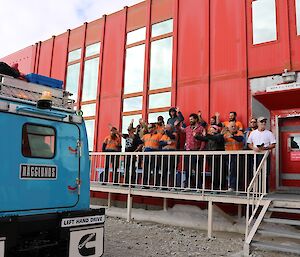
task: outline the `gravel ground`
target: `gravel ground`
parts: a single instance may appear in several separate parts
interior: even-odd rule
[[[206,257],[217,256],[240,257],[243,246],[243,235],[235,233],[226,233],[218,232],[214,233],[215,238],[208,239],[205,231],[194,230],[177,227],[168,226],[143,222],[134,222],[129,223],[122,219],[114,218],[107,218],[105,226],[105,252],[103,257],[167,257],[174,256],[178,257],[201,256]],[[268,252],[256,251],[251,256],[258,257],[280,257],[287,256],[291,257],[296,255],[291,255]]]

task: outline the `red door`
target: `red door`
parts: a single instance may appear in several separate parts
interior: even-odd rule
[[[280,123],[280,186],[285,187],[296,187],[300,188],[300,116],[295,118],[290,118],[282,119]]]

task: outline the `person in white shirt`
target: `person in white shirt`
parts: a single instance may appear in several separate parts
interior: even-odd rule
[[[266,126],[267,118],[263,117],[260,117],[257,119],[258,123],[258,128],[251,133],[247,141],[249,148],[252,149],[257,152],[260,152],[264,150],[270,150],[276,147],[276,141],[275,137],[271,131],[267,130],[266,131]]]
[[[258,117],[257,122],[258,128],[251,133],[247,141],[248,145],[249,148],[254,150],[254,151],[259,153],[260,152],[268,150],[272,150],[276,145],[276,141],[275,137],[272,132],[266,129],[267,118],[263,117]],[[267,187],[266,189],[268,193],[269,185],[270,163],[270,155],[267,160],[267,184],[266,182]],[[256,162],[257,168],[261,161],[263,157],[263,155],[259,154],[261,155],[257,155],[257,160]],[[252,174],[252,169],[250,169],[248,173]],[[253,163],[252,166],[253,168]]]

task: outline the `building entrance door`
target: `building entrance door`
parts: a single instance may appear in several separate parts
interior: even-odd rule
[[[288,187],[289,188],[293,187],[300,190],[300,117],[295,117],[289,118],[280,119],[279,124],[279,148],[280,146],[279,153],[279,186],[282,188]]]

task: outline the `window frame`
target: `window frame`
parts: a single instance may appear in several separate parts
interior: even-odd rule
[[[96,120],[97,112],[100,103],[97,98],[98,97],[97,95],[99,88],[99,76],[101,72],[101,70],[100,68],[102,64],[101,63],[101,54],[103,47],[103,45],[101,41],[96,41],[98,42],[90,43],[90,44],[85,46],[85,52],[87,47],[92,45],[95,44],[100,43],[100,49],[99,53],[85,57],[87,56],[84,53],[83,64],[85,67],[85,62],[90,60],[92,59],[99,58],[98,69],[98,73],[96,93],[96,99],[82,101],[82,93],[84,89],[83,85],[84,77],[84,67],[82,72],[83,72],[82,76],[83,76],[81,88],[80,103],[79,107],[80,111],[83,105],[96,104],[95,111],[95,115],[93,116],[85,116],[84,119],[87,120],[92,120],[94,119],[96,124]],[[96,125],[95,124],[95,129],[96,127]]]
[[[141,115],[143,118],[143,108],[145,99],[143,98],[144,94],[143,90],[138,92],[130,93],[124,93],[124,91],[125,83],[123,83],[122,92],[122,102],[121,106],[122,110],[121,115],[121,128],[123,125],[123,117],[128,116],[137,115]],[[142,108],[141,110],[131,111],[124,112],[123,108],[124,106],[124,99],[130,98],[134,98],[132,97],[142,97]],[[139,41],[129,44],[127,44],[127,34],[131,32],[135,31],[144,27],[146,26],[141,27],[130,31],[126,31],[125,50],[126,53],[127,49],[142,45],[144,44],[145,46],[144,65],[144,72],[143,76],[145,80],[145,70],[146,62],[145,58],[147,49],[147,26],[146,29],[146,36],[144,40]],[[125,71],[126,67],[125,66],[126,60],[126,56],[125,54],[124,63],[124,82],[125,80]]]
[[[174,49],[174,25],[173,27],[173,31],[165,34],[162,34],[158,36],[152,37],[152,26],[172,19],[174,24],[174,17],[172,17],[165,20],[164,20],[151,24],[151,35],[149,45],[149,52],[150,50],[149,59],[149,78],[147,88],[148,88],[147,95],[147,118],[149,115],[149,113],[153,113],[158,112],[169,110],[171,106],[170,107],[162,107],[149,109],[149,99],[151,94],[165,93],[170,92],[171,94],[171,104],[172,106],[172,96],[173,90],[172,92],[173,84],[173,68],[172,70],[171,83],[170,87],[167,87],[155,89],[150,89],[150,80],[151,68],[150,64],[151,60],[151,45],[153,42],[168,38],[172,38],[172,66],[174,61],[173,57],[174,53],[173,51]]]
[[[88,149],[89,152],[93,152],[95,149],[96,145],[94,144],[97,136],[96,131],[96,120],[95,116],[88,116],[83,118],[85,119],[83,120],[88,121],[94,121],[93,136],[93,142],[88,142],[89,147],[91,144],[92,146],[92,150]],[[86,134],[87,132],[88,133],[86,123],[85,121]],[[87,139],[88,139],[88,135],[87,133]]]
[[[40,124],[28,122],[27,122],[23,124],[22,129],[21,152],[23,157],[27,158],[36,159],[42,159],[51,160],[55,158],[56,157],[57,149],[57,132],[56,128],[51,126]],[[23,147],[24,143],[23,144],[24,136],[24,130],[27,125],[31,125],[32,126],[48,128],[53,129],[54,133],[54,149],[52,157],[47,157],[33,156],[29,156],[25,155],[23,151]],[[27,139],[29,145],[28,135],[28,132],[26,131]]]
[[[155,23],[149,23],[150,28],[146,26],[146,39],[141,41],[135,42],[131,44],[127,44],[127,37],[125,43],[125,52],[129,48],[145,44],[145,55],[144,72],[147,67],[147,71],[144,74],[144,87],[142,92],[138,92],[125,94],[124,91],[124,83],[123,86],[122,97],[122,101],[121,124],[123,128],[123,117],[128,116],[137,115],[141,115],[144,120],[147,120],[150,113],[165,112],[169,111],[170,107],[149,108],[149,95],[168,92],[172,93],[171,94],[171,104],[172,106],[173,84],[173,73],[174,57],[173,59],[174,53],[174,38],[176,33],[174,23],[174,17],[170,17],[166,19]],[[168,38],[171,37],[172,41],[172,73],[171,86],[167,87],[155,89],[150,89],[150,73],[151,47],[151,43],[163,39]],[[142,110],[126,112],[123,111],[124,99],[133,97],[137,97],[142,95]],[[173,19],[173,31],[171,32],[152,37],[152,26],[165,21]],[[131,32],[135,30],[127,31],[126,35]],[[125,54],[124,63],[126,62],[126,56]],[[124,71],[124,78],[125,76],[125,69]],[[148,32],[151,35],[147,35]],[[147,89],[145,91],[145,85]],[[136,30],[140,28],[134,29]]]
[[[277,0],[274,0],[275,4],[275,23],[276,35],[276,39],[268,41],[257,43],[255,45],[254,41],[254,37],[253,12],[253,2],[259,1],[257,0],[252,0],[250,4],[250,22],[251,40],[251,46],[253,47],[257,47],[266,45],[270,45],[275,44],[279,42],[279,17]]]

